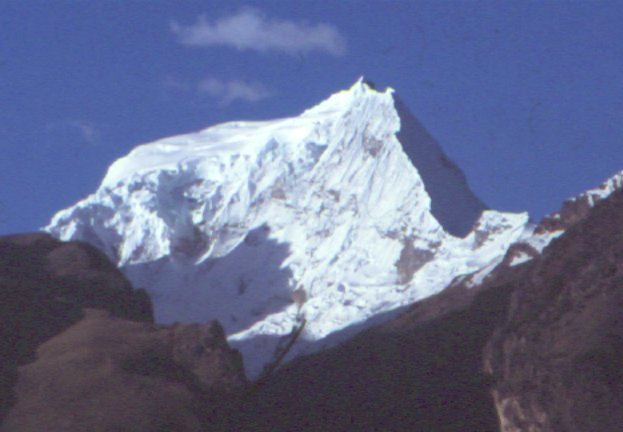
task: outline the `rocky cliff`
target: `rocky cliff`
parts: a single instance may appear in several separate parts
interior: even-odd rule
[[[486,368],[494,377],[493,393],[503,432],[534,431],[619,431],[623,422],[623,232],[623,193],[618,191],[583,214],[579,221],[549,247],[540,258],[529,264],[528,270],[514,280],[509,312],[505,322],[495,333],[487,347],[485,358]]]
[[[2,432],[48,431],[53,432],[106,431],[204,431],[210,415],[221,406],[222,398],[244,384],[245,380],[240,354],[229,348],[219,323],[158,326],[152,323],[151,303],[143,291],[135,290],[105,255],[87,244],[78,242],[63,243],[45,234],[26,234],[0,238],[0,290],[3,296],[0,305],[0,419]]]

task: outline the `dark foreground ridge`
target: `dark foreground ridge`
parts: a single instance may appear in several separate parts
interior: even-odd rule
[[[623,191],[615,194],[574,218],[565,235],[553,241],[543,254],[522,265],[509,268],[507,258],[483,284],[470,289],[459,281],[437,295],[414,304],[395,319],[365,331],[336,347],[290,362],[259,383],[246,383],[239,354],[228,347],[219,324],[156,326],[151,321],[150,307],[143,293],[132,290],[124,277],[95,250],[81,243],[60,243],[43,234],[0,238],[0,286],[5,299],[0,310],[2,338],[1,386],[3,417],[1,432],[154,431],[326,431],[559,432],[618,432],[623,421],[623,313]],[[508,253],[508,257],[523,247],[515,244]]]
[[[486,378],[482,371],[482,350],[496,323],[502,319],[508,296],[507,289],[489,290],[477,296],[461,287],[419,303],[401,318],[363,333],[337,347],[306,357],[295,360],[281,369],[256,393],[243,404],[238,415],[229,417],[221,430],[290,431],[496,431],[498,423]]]
[[[0,238],[0,289],[3,295],[0,310],[0,410],[1,432],[47,431],[51,432],[116,431],[203,431],[209,414],[217,408],[223,397],[245,383],[240,354],[228,347],[223,331],[218,323],[166,326],[153,325],[150,300],[142,290],[133,290],[126,278],[106,259],[105,255],[87,244],[76,242],[62,243],[45,234],[27,234]]]
[[[109,311],[117,316],[140,321],[152,320],[151,304],[147,295],[142,289],[134,291],[123,275],[97,250],[83,243],[62,243],[46,234],[27,234],[9,236],[0,238],[0,289],[2,296],[0,307],[0,419],[15,398],[12,388],[17,378],[17,366],[34,360],[36,349],[40,344],[81,320],[83,307],[94,307]]]
[[[222,430],[287,431],[501,431],[506,432],[545,431],[620,431],[623,423],[623,319],[623,192],[618,192],[591,210],[576,214],[565,235],[554,241],[542,256],[520,266],[508,267],[509,258],[479,287],[467,288],[459,282],[438,295],[417,303],[393,321],[371,329],[336,347],[292,362],[284,367],[244,405],[236,416],[228,416]],[[509,251],[509,256],[522,247],[517,245]]]
[[[584,207],[574,215],[581,220],[569,228],[565,235],[555,241],[531,267],[528,273],[514,281],[510,310],[505,323],[498,329],[488,345],[485,358],[487,369],[494,375],[494,395],[504,432],[532,431],[621,431],[623,426],[623,191],[618,191],[588,212]]]

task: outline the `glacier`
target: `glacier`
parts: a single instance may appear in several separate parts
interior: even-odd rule
[[[137,287],[146,288],[153,300],[156,320],[163,323],[221,321],[231,343],[242,351],[249,376],[256,376],[270,358],[276,345],[304,318],[307,325],[292,355],[304,354],[345,329],[365,327],[366,323],[441,291],[456,278],[475,273],[482,279],[500,262],[511,244],[529,237],[534,229],[525,213],[507,213],[490,210],[470,191],[464,176],[390,88],[378,92],[361,79],[350,88],[337,93],[296,117],[257,122],[243,121],[231,122],[141,145],[112,164],[97,191],[71,207],[57,213],[44,229],[62,240],[83,240],[103,250]],[[305,292],[305,303],[293,301],[292,292]]]

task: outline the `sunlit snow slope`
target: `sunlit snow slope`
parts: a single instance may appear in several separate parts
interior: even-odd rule
[[[138,287],[145,287],[152,295],[158,322],[219,320],[245,355],[250,372],[254,375],[267,359],[278,337],[289,333],[298,318],[304,315],[308,322],[304,335],[307,340],[320,340],[332,332],[441,291],[454,277],[499,264],[509,245],[527,232],[527,215],[487,211],[469,189],[463,175],[401,103],[395,101],[392,89],[379,93],[360,80],[351,89],[338,93],[297,117],[263,122],[233,122],[139,146],[112,165],[97,192],[55,216],[46,230],[64,240],[85,240],[106,252]],[[296,289],[304,289],[307,299],[299,314],[290,294]]]

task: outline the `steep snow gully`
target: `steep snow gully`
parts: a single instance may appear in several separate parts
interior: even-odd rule
[[[439,292],[456,278],[477,272],[475,277],[481,281],[503,258],[510,245],[518,241],[531,242],[540,250],[558,231],[540,233],[536,240],[527,215],[489,211],[469,189],[464,175],[390,89],[380,93],[360,80],[349,89],[335,94],[297,117],[259,122],[232,122],[138,146],[127,155],[113,163],[97,191],[75,205],[56,214],[45,230],[63,240],[84,240],[104,251],[137,287],[144,287],[153,299],[157,322],[203,322],[217,318],[223,325],[231,343],[242,351],[249,374],[256,377],[281,338],[288,335],[303,315],[308,323],[293,356],[318,348],[348,333],[340,330],[365,326],[415,301]],[[292,292],[305,292],[306,303],[292,301]]]

